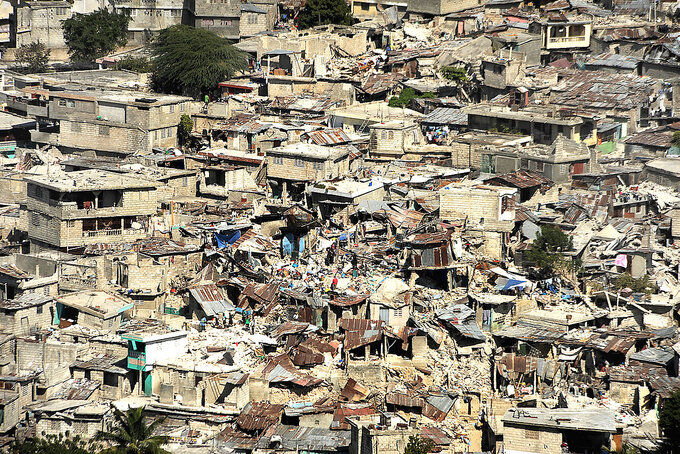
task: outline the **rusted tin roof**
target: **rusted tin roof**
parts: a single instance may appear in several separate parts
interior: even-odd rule
[[[331,129],[324,129],[307,133],[307,136],[314,144],[327,146],[343,144],[350,142],[351,140],[342,128],[335,128]]]
[[[353,378],[349,378],[342,391],[341,392],[340,396],[346,400],[352,402],[363,400],[369,394],[370,390],[356,382]]]
[[[249,402],[243,409],[239,415],[236,422],[239,428],[249,431],[260,431],[264,430],[270,426],[279,422],[284,405],[272,404],[264,402]]]

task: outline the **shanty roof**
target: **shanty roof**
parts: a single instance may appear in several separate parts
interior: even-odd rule
[[[581,107],[585,108],[627,110],[648,103],[649,92],[659,83],[656,79],[640,77],[630,74],[615,74],[598,71],[578,71],[562,79],[558,86],[552,88],[555,95],[552,103],[559,106]]]
[[[59,389],[51,396],[51,400],[62,399],[72,401],[87,401],[93,393],[100,387],[99,383],[85,378],[75,379],[76,378],[71,378],[60,385]]]
[[[456,125],[463,126],[468,124],[468,114],[460,109],[456,108],[440,107],[434,110],[422,119],[422,123],[428,124],[445,125]]]
[[[376,413],[376,411],[373,405],[368,403],[351,403],[347,404],[339,404],[334,414],[330,429],[335,430],[346,430],[350,427],[347,418],[353,416],[372,415]]]
[[[24,309],[45,304],[52,301],[53,297],[35,293],[24,293],[12,300],[0,300],[0,310],[11,311]]]
[[[610,53],[604,53],[592,57],[586,60],[586,67],[591,66],[599,66],[631,70],[636,69],[642,60],[633,56]]]
[[[324,146],[329,145],[335,145],[347,143],[352,141],[342,128],[334,128],[332,129],[326,129],[310,132],[306,134],[310,141],[315,144]]]
[[[612,433],[616,432],[616,428],[613,410],[605,408],[590,408],[572,409],[558,408],[554,409],[540,408],[512,408],[507,411],[502,420],[504,424],[528,426],[535,428],[545,428],[563,430],[575,430],[595,432],[607,432]]]
[[[328,305],[343,307],[348,307],[363,303],[371,294],[361,294],[354,296],[346,296],[340,295],[328,301]]]
[[[125,375],[129,372],[126,368],[117,366],[116,364],[124,364],[126,356],[118,357],[111,355],[103,354],[100,354],[85,358],[78,358],[71,367],[79,369],[101,371],[121,375]]]
[[[552,343],[556,340],[562,337],[565,333],[564,329],[551,328],[536,324],[530,323],[520,320],[515,326],[507,327],[498,331],[494,332],[494,336],[509,338],[532,342],[545,343]]]
[[[283,353],[271,358],[263,370],[263,377],[267,379],[270,384],[283,383],[288,383],[303,387],[317,386],[324,381],[311,375],[302,372],[296,368],[287,354]]]
[[[530,188],[547,184],[552,184],[551,180],[547,178],[542,174],[528,170],[521,169],[513,172],[495,176],[486,180],[485,183],[490,184],[498,183],[499,184],[520,189]]]
[[[212,317],[225,312],[232,311],[236,309],[228,300],[221,290],[214,284],[202,284],[189,289],[191,295],[201,307],[208,317]]]
[[[279,424],[274,430],[267,431],[264,437],[262,437],[258,443],[258,447],[269,450],[271,441],[275,437],[280,441],[281,447],[276,449],[283,449],[289,451],[293,451],[298,450],[310,452],[333,452],[346,451],[349,447],[351,440],[351,432],[348,430],[333,430],[315,427],[293,426]]]
[[[284,405],[275,404],[271,404],[263,402],[249,402],[242,410],[237,419],[236,423],[241,429],[249,431],[261,431],[276,423],[280,420]]]
[[[649,385],[654,392],[663,398],[670,398],[672,394],[680,388],[680,377],[657,376],[653,377],[649,380]]]
[[[340,395],[343,398],[351,402],[356,401],[363,400],[370,393],[369,389],[363,386],[358,383],[354,379],[350,377],[343,388]]]
[[[6,275],[15,279],[29,279],[33,276],[21,269],[11,264],[6,264],[4,265],[0,265],[0,274]]]
[[[630,355],[630,360],[632,360],[665,366],[675,358],[675,352],[671,347],[661,348],[653,347],[655,348],[648,348]]]

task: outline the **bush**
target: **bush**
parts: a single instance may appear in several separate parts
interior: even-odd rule
[[[126,56],[118,62],[117,69],[127,70],[136,72],[141,73],[149,73],[153,71],[153,64],[149,59],[144,57],[140,57]]]
[[[623,273],[617,277],[614,283],[614,288],[618,290],[629,288],[635,293],[645,293],[649,295],[658,291],[657,285],[652,281],[648,275],[638,278],[634,278],[628,273]]]
[[[46,45],[38,41],[20,47],[16,54],[16,63],[21,66],[21,71],[27,73],[38,73],[46,71],[48,67],[50,52]]]
[[[440,69],[442,75],[445,79],[459,82],[468,82],[467,70],[462,67],[445,66]]]

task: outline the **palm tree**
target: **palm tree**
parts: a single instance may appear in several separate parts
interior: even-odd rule
[[[100,454],[169,454],[167,451],[161,448],[167,441],[169,437],[163,436],[153,436],[152,434],[157,427],[164,422],[165,417],[158,418],[150,424],[146,424],[143,406],[138,408],[132,408],[125,412],[116,409],[114,412],[116,423],[114,429],[110,432],[105,432],[101,431],[96,435],[96,440],[111,443],[111,447],[103,450]]]

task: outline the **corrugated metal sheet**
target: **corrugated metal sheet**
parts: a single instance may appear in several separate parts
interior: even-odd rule
[[[515,326],[505,328],[494,333],[494,336],[516,339],[526,341],[542,343],[552,343],[561,338],[565,334],[564,330],[553,329],[538,325],[533,325],[523,321],[519,321]]]
[[[393,392],[391,393],[387,393],[385,397],[387,402],[385,403],[405,407],[411,407],[422,408],[425,404],[425,400],[421,397],[408,395],[407,393]]]
[[[665,399],[670,398],[672,394],[680,388],[680,378],[678,377],[656,376],[658,377],[652,377],[649,381],[650,386],[655,393],[661,397]]]
[[[519,169],[513,172],[495,176],[489,179],[485,180],[485,183],[497,183],[504,186],[508,186],[523,189],[549,184],[553,184],[551,180],[547,178],[542,174],[528,170]]]
[[[346,400],[351,402],[363,400],[369,394],[370,390],[367,388],[361,385],[352,378],[350,377],[341,392],[340,396]]]
[[[328,302],[329,305],[337,306],[342,307],[349,307],[360,304],[366,301],[370,294],[363,294],[355,296],[337,296]]]
[[[461,109],[445,107],[439,107],[432,111],[432,112],[422,119],[422,123],[436,125],[451,125],[464,126],[468,124],[468,114],[462,111]]]
[[[270,404],[263,402],[250,402],[244,408],[237,419],[236,423],[241,429],[251,431],[261,431],[274,424],[279,422],[284,405]]]
[[[336,410],[333,417],[333,421],[331,424],[331,430],[346,430],[350,428],[346,418],[352,416],[359,416],[376,414],[375,408],[370,404],[340,404]]]
[[[345,336],[344,345],[347,350],[355,349],[381,340],[383,335],[382,329],[378,330],[366,330],[346,331]]]
[[[327,129],[316,131],[311,132],[307,134],[308,138],[315,144],[320,145],[337,145],[347,143],[351,141],[348,135],[340,128],[335,128],[333,129]]]
[[[299,371],[292,362],[289,356],[284,353],[271,358],[263,371],[263,376],[268,380],[270,384],[283,383],[291,383],[303,387],[315,386],[321,384],[323,380],[317,378]]]
[[[231,304],[218,287],[214,284],[202,284],[189,289],[191,295],[201,307],[208,317],[212,317],[225,312],[235,310],[235,307]]]

